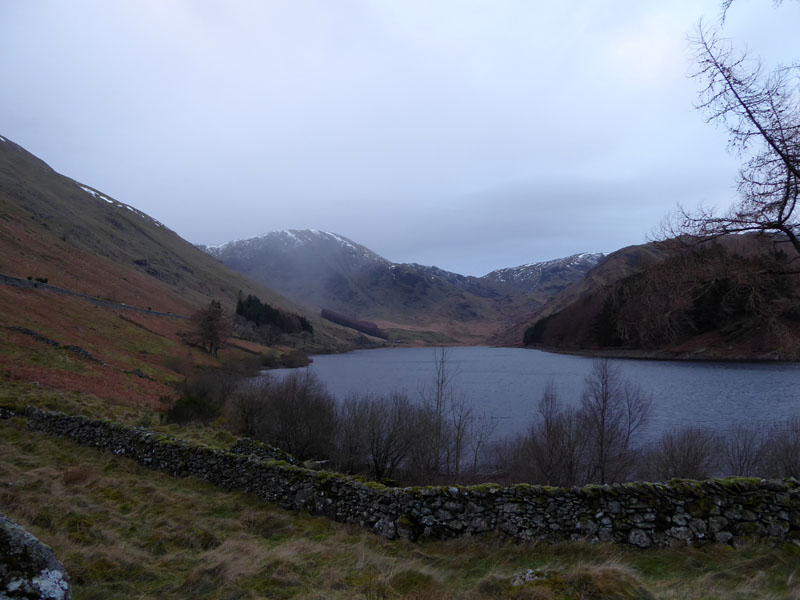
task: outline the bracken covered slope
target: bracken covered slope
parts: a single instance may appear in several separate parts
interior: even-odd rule
[[[154,404],[171,390],[170,384],[181,376],[174,368],[178,362],[202,362],[207,360],[184,342],[189,323],[174,316],[187,316],[216,298],[231,311],[239,292],[256,295],[272,305],[296,312],[301,310],[284,297],[232,271],[147,215],[93,188],[56,173],[47,164],[7,138],[0,136],[0,274],[22,280],[28,286],[8,285],[13,279],[0,280],[0,377],[32,381],[53,387],[99,394],[123,402]],[[343,329],[324,325],[316,318],[314,339],[303,342],[308,350],[346,348],[349,344]],[[133,311],[132,306],[153,310],[149,312]]]

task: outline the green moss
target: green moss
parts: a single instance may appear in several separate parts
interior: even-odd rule
[[[498,490],[503,488],[499,484],[493,483],[487,483],[483,484],[479,484],[470,486],[466,488],[468,492],[473,491],[486,494],[493,490]],[[414,490],[419,489],[417,488],[413,488]]]
[[[368,482],[364,482],[364,485],[369,488],[375,490],[382,490],[391,489],[389,488],[388,488],[384,485],[380,483],[372,481],[366,481]]]
[[[739,491],[760,486],[761,479],[756,477],[728,477],[726,478],[713,480],[718,484],[724,488],[734,491]]]

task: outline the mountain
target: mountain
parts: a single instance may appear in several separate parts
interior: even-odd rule
[[[393,263],[360,244],[337,234],[315,230],[283,230],[203,249],[229,267],[274,289],[297,302],[320,309],[325,308],[357,318],[376,322],[396,339],[450,342],[481,343],[491,338],[497,330],[518,319],[520,310],[527,312],[542,305],[550,295],[583,276],[603,255],[586,254],[494,272],[482,277],[464,276],[431,266]]]
[[[525,344],[575,351],[597,350],[618,355],[673,358],[760,359],[798,359],[800,350],[800,279],[793,264],[799,257],[779,236],[742,234],[690,245],[673,242],[628,247],[609,255],[583,278],[552,297],[530,322],[524,333]]]
[[[486,286],[490,286],[497,292],[512,296],[517,296],[527,294],[536,294],[544,298],[549,298],[574,282],[579,280],[606,256],[602,253],[581,253],[564,258],[537,263],[533,263],[511,268],[506,268],[493,271],[481,278]]]
[[[238,292],[255,295],[274,306],[293,313],[302,310],[279,294],[236,273],[181,238],[165,224],[91,186],[59,174],[41,160],[4,136],[0,136],[0,276],[0,376],[113,397],[120,401],[154,403],[171,392],[170,384],[182,376],[175,364],[208,360],[184,343],[188,327],[185,317],[216,298],[230,311],[236,306]],[[311,350],[352,347],[352,332],[323,324],[317,316],[309,314],[316,326],[314,340],[297,340]],[[64,351],[68,346],[85,352]]]

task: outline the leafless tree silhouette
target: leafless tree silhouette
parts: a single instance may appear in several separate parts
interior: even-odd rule
[[[739,201],[724,213],[701,207],[695,212],[680,207],[668,222],[665,233],[694,240],[705,240],[730,234],[756,231],[783,234],[796,250],[800,253],[800,220],[796,211],[800,186],[800,64],[793,64],[766,71],[760,61],[751,59],[746,53],[737,52],[730,41],[722,37],[718,29],[707,27],[701,23],[692,44],[696,52],[697,69],[694,76],[704,84],[697,107],[707,113],[709,122],[724,126],[729,131],[729,148],[744,159],[738,179]],[[723,19],[730,5],[732,0],[723,2]]]

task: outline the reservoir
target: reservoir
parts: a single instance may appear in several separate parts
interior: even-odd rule
[[[792,363],[734,363],[611,359],[626,380],[638,386],[652,400],[652,414],[643,438],[651,441],[667,430],[689,426],[705,427],[722,432],[729,431],[740,425],[767,425],[800,415],[800,365]],[[593,359],[520,348],[453,347],[447,349],[447,368],[453,374],[453,390],[466,398],[475,415],[496,420],[496,439],[525,431],[535,418],[538,403],[548,383],[554,382],[563,405],[579,405],[585,378],[592,368]],[[423,388],[431,385],[435,372],[435,348],[390,348],[374,350],[359,350],[343,354],[314,356],[309,369],[321,379],[334,396],[342,398],[349,394],[385,394],[395,391],[405,392],[411,399],[418,399]],[[279,377],[289,370],[270,371]]]

